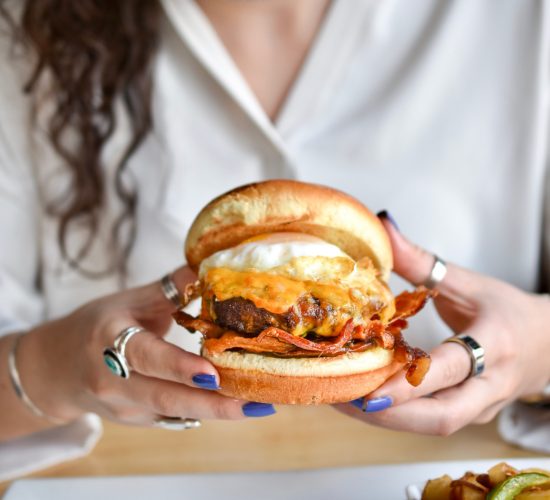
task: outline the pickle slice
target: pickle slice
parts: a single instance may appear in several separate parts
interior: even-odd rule
[[[491,491],[487,496],[487,500],[512,500],[526,488],[532,486],[536,486],[550,481],[550,477],[546,475],[538,473],[521,473],[507,479]]]

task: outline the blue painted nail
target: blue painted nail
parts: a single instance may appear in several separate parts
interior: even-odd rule
[[[382,396],[384,397],[379,397],[368,400],[361,398],[349,402],[354,406],[363,411],[367,413],[371,412],[375,412],[384,410],[392,406],[393,401],[391,397],[387,396]]]
[[[364,402],[364,398],[360,398],[350,401],[351,404],[357,408],[361,410],[363,410]]]
[[[201,373],[193,376],[192,380],[195,385],[203,389],[212,390],[217,390],[220,388],[217,383],[215,375]]]
[[[250,402],[243,405],[242,410],[244,415],[248,417],[262,417],[271,415],[277,412],[272,404]]]
[[[385,219],[389,221],[398,231],[400,231],[399,227],[397,223],[391,214],[386,210],[383,210],[377,213],[378,218]]]
[[[369,412],[375,412],[384,410],[392,406],[393,401],[391,397],[387,396],[384,396],[375,398],[366,400],[366,407],[364,411],[368,413]]]

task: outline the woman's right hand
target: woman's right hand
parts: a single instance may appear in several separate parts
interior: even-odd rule
[[[243,401],[228,398],[216,393],[219,383],[219,377],[214,367],[207,360],[162,340],[171,323],[174,306],[162,293],[159,281],[149,285],[114,294],[88,303],[66,317],[44,324],[28,332],[20,341],[17,358],[18,367],[24,388],[32,401],[44,412],[59,419],[72,420],[87,412],[92,412],[108,419],[127,424],[150,425],[160,416],[195,418],[239,419],[247,415],[260,416],[275,413],[271,405],[248,404]],[[145,331],[134,335],[128,342],[125,354],[132,371],[129,379],[123,379],[113,374],[103,362],[103,349],[112,346],[119,332],[133,325],[143,327]],[[188,267],[182,267],[173,274],[174,282],[180,291],[197,278]]]

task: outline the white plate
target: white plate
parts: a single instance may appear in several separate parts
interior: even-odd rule
[[[518,468],[537,466],[550,469],[550,459],[499,459],[481,461],[439,462],[332,469],[263,473],[235,473],[108,477],[39,479],[25,479],[14,482],[6,494],[3,500],[95,500],[99,499],[166,500],[280,500],[303,500],[307,499],[324,500],[403,500],[409,498],[406,493],[407,485],[422,484],[428,479],[447,473],[457,477],[463,474],[466,470],[485,471],[491,466],[503,460]]]

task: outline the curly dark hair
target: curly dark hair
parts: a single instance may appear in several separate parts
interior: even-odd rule
[[[70,191],[61,198],[48,203],[47,210],[59,218],[58,239],[63,256],[71,265],[87,275],[94,276],[125,270],[125,266],[135,235],[135,211],[137,192],[123,182],[123,174],[129,158],[143,141],[152,127],[151,105],[152,83],[151,70],[158,39],[159,4],[154,0],[25,0],[21,18],[15,20],[5,0],[0,0],[0,14],[9,25],[14,39],[33,52],[36,62],[23,91],[32,95],[47,75],[50,93],[54,101],[54,110],[47,125],[51,144],[65,163],[71,174]],[[105,193],[105,180],[102,152],[117,125],[115,108],[121,104],[132,126],[132,136],[116,169],[115,188],[123,207],[112,229],[113,260],[108,269],[98,271],[86,270],[82,265],[97,232]],[[67,234],[72,224],[84,224],[88,231],[88,238],[73,256],[67,247]]]

